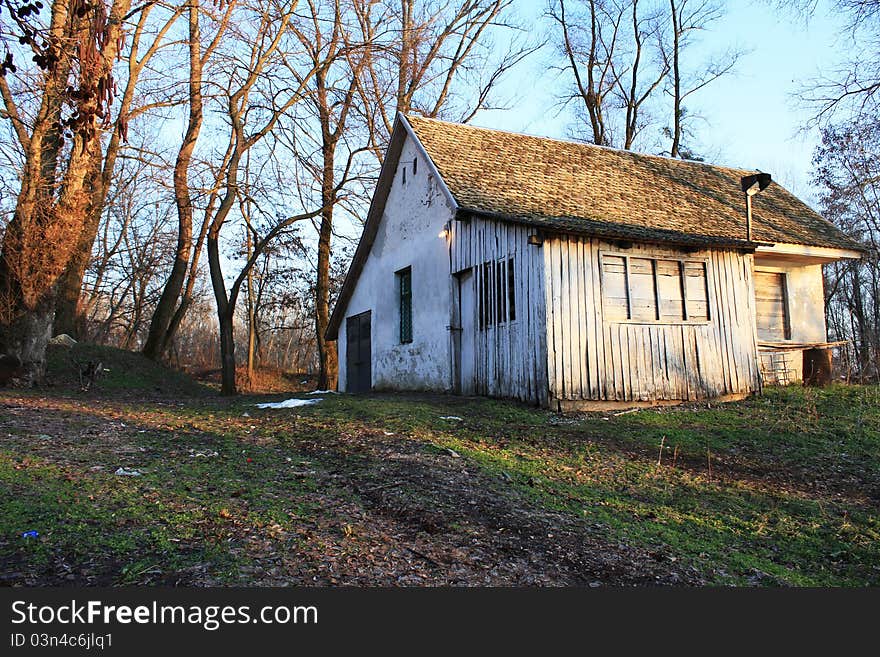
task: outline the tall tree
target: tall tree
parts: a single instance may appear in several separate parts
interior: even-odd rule
[[[354,0],[353,4],[361,41],[371,46],[364,54],[366,59],[358,88],[371,129],[371,148],[380,163],[397,112],[414,113],[430,118],[444,118],[467,123],[481,110],[502,108],[506,105],[497,96],[498,86],[507,73],[543,45],[531,39],[529,30],[517,21],[513,0]],[[494,38],[504,38],[506,47],[495,47]]]
[[[624,13],[623,9],[610,13],[605,11],[605,4],[597,0],[586,0],[584,15],[573,17],[567,9],[565,0],[557,0],[549,5],[548,16],[557,24],[561,34],[561,48],[567,63],[565,68],[571,72],[575,85],[574,92],[564,98],[565,105],[576,99],[579,103],[576,111],[585,112],[589,126],[590,142],[599,145],[610,145],[612,140],[607,119],[608,99],[614,87],[619,85],[619,78],[614,69],[613,64]]]
[[[563,105],[574,104],[575,114],[583,119],[586,130],[576,129],[578,135],[595,144],[633,148],[640,133],[649,123],[647,108],[668,74],[670,68],[662,54],[661,40],[666,21],[662,13],[655,8],[648,11],[640,0],[586,0],[579,2],[552,0],[546,12],[557,30],[556,41],[564,62],[562,69],[572,77],[571,91],[562,96]]]
[[[221,393],[231,395],[237,393],[234,324],[237,300],[248,273],[273,239],[293,224],[320,215],[322,208],[285,217],[274,218],[264,234],[254,234],[252,253],[227,289],[220,252],[221,233],[241,195],[239,175],[246,154],[268,137],[273,141],[281,120],[302,98],[318,68],[311,68],[292,85],[276,77],[286,57],[285,46],[297,5],[296,0],[258,0],[249,5],[241,4],[244,15],[239,22],[238,43],[227,51],[222,65],[227,78],[214,84],[222,85],[228,134],[228,148],[222,164],[214,169],[221,200],[209,217],[206,243],[211,284],[217,308],[221,358]]]
[[[835,338],[850,341],[854,348],[849,363],[860,378],[876,377],[880,371],[880,121],[862,115],[858,120],[839,125],[828,125],[822,131],[822,141],[814,157],[815,181],[821,188],[820,203],[823,215],[848,234],[866,246],[867,252],[861,260],[836,263],[826,268],[826,307],[829,330]]]
[[[320,390],[335,387],[338,367],[336,345],[325,338],[330,316],[330,286],[331,241],[334,228],[334,215],[342,191],[347,187],[354,160],[366,147],[353,143],[350,133],[358,134],[350,125],[350,120],[358,114],[356,106],[358,82],[367,61],[365,50],[371,46],[354,41],[349,35],[342,3],[338,0],[325,3],[307,0],[308,12],[302,21],[292,23],[291,28],[299,40],[307,58],[304,71],[313,73],[309,82],[295,65],[290,67],[291,73],[309,91],[305,99],[318,130],[316,159],[305,155],[304,169],[311,171],[319,188],[321,212],[318,234],[315,296],[315,327],[319,366],[317,386]],[[340,154],[344,159],[340,165]]]
[[[84,274],[89,263],[108,195],[116,172],[116,165],[130,123],[151,110],[171,104],[168,100],[146,101],[134,108],[135,94],[142,73],[156,54],[166,45],[165,38],[183,10],[183,5],[170,9],[169,15],[161,19],[145,50],[141,52],[142,42],[149,27],[149,19],[156,5],[149,3],[141,10],[129,41],[130,45],[126,54],[126,84],[114,119],[111,123],[106,148],[97,147],[89,151],[91,157],[88,167],[91,172],[86,181],[86,193],[88,197],[84,221],[67,265],[59,281],[53,331],[57,333],[64,333],[78,337],[83,326],[83,314],[80,302]]]
[[[7,226],[0,251],[0,351],[20,359],[26,380],[35,381],[42,377],[45,367],[45,351],[52,327],[56,285],[70,259],[88,212],[88,179],[94,172],[95,150],[100,148],[100,127],[109,115],[114,94],[112,68],[123,41],[122,24],[130,8],[130,0],[113,0],[109,7],[101,1],[91,4],[83,0],[56,0],[47,9],[47,20],[41,23],[39,7],[35,4],[6,5],[23,44],[32,51],[32,60],[39,69],[30,73],[37,82],[34,114],[26,117],[16,100],[8,77],[15,74],[23,58],[16,60],[8,49],[0,71],[0,92],[4,105],[4,117],[12,123],[24,160],[14,215]],[[66,145],[71,156],[62,157]]]
[[[623,66],[623,71],[616,65],[614,75],[617,82],[616,94],[625,111],[623,148],[628,150],[633,148],[637,137],[645,125],[644,107],[669,73],[669,65],[664,61],[652,70],[646,70],[650,57],[648,49],[651,42],[658,46],[662,37],[663,22],[662,15],[658,12],[642,14],[640,0],[631,0],[629,9],[630,13],[632,42],[628,58]],[[647,83],[643,78],[647,76]]]
[[[200,0],[189,0],[188,7],[187,48],[188,52],[188,108],[187,127],[177,153],[173,173],[173,189],[178,221],[177,247],[172,267],[151,320],[148,336],[142,352],[148,357],[158,361],[166,354],[185,313],[191,303],[200,254],[205,240],[210,214],[217,197],[216,188],[212,191],[195,247],[193,241],[194,204],[189,179],[194,153],[204,122],[203,97],[203,71],[229,29],[232,14],[237,5],[236,0],[227,1],[204,49],[200,23],[202,11]],[[221,167],[227,162],[225,157]]]
[[[724,7],[714,0],[669,0],[670,31],[668,41],[664,49],[666,63],[671,72],[671,83],[668,91],[672,99],[672,119],[668,134],[671,142],[669,152],[672,157],[692,157],[690,151],[683,146],[683,139],[687,130],[686,119],[689,115],[685,103],[691,96],[733,70],[743,53],[740,49],[730,48],[697,63],[683,61],[688,49],[694,42],[695,34],[705,30],[724,16]]]

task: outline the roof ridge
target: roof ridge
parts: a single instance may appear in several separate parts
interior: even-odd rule
[[[691,164],[716,169],[726,170],[738,173],[749,173],[760,172],[760,169],[751,169],[720,164],[716,164],[685,158],[679,158],[597,144],[570,139],[531,134],[517,131],[498,128],[489,128],[412,114],[403,114],[407,121],[416,120],[436,123],[485,132],[491,132],[542,140],[595,149],[600,149],[626,156],[658,159],[675,164]],[[774,183],[782,187],[775,179]]]

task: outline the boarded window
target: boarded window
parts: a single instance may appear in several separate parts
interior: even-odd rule
[[[687,319],[693,321],[708,321],[709,317],[707,279],[705,262],[687,261],[683,263],[684,273]]]
[[[685,318],[681,276],[682,262],[675,260],[657,260],[657,274],[658,296],[660,300],[660,313],[659,320],[664,321],[680,321]]]
[[[786,289],[786,279],[784,273],[755,271],[756,317],[757,331],[759,340],[770,342],[786,340],[790,339],[790,327],[788,313]]]
[[[630,318],[637,320],[657,320],[657,298],[655,286],[655,260],[644,258],[630,258],[628,267],[630,299]]]
[[[605,318],[611,320],[629,319],[629,300],[626,270],[626,259],[621,256],[606,255],[603,259],[603,294],[605,306]]]
[[[679,322],[686,321],[705,322],[709,320],[708,288],[706,263],[702,261],[637,257],[625,255],[602,254],[602,287],[605,319],[611,321],[631,320],[641,322]]]
[[[399,299],[399,337],[400,343],[411,343],[413,339],[412,314],[412,292],[411,269],[412,268],[408,267],[397,272]]]
[[[478,297],[477,302],[480,330],[496,325],[515,320],[515,285],[514,262],[513,258],[494,261],[489,261],[477,266],[477,287]]]

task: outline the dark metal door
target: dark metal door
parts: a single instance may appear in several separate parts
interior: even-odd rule
[[[347,367],[346,384],[346,391],[352,393],[369,392],[371,388],[371,312],[367,311],[358,315],[347,318],[346,327],[346,363]]]

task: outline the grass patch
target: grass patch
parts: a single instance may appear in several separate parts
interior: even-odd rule
[[[584,541],[599,541],[604,551],[627,545],[655,563],[631,562],[630,569],[675,567],[709,583],[740,585],[851,586],[880,585],[880,387],[834,386],[824,389],[770,389],[762,396],[735,403],[655,409],[626,414],[560,415],[507,402],[424,395],[325,395],[318,405],[286,410],[259,410],[253,405],[269,396],[224,400],[206,396],[136,400],[105,395],[84,402],[79,395],[9,392],[0,394],[0,557],[6,573],[20,572],[28,583],[210,583],[459,583],[471,553],[476,563],[465,582],[478,582],[486,559],[500,562],[554,539],[552,531],[518,533],[516,524],[498,527],[507,508],[558,518],[569,534],[583,532]],[[552,573],[559,565],[543,551],[522,567]],[[142,477],[114,476],[119,466],[141,469]],[[32,528],[41,534],[35,540],[20,537]]]
[[[137,353],[111,347],[79,343],[70,347],[50,345],[47,350],[47,379],[52,385],[64,390],[78,390],[80,385],[79,373],[88,362],[101,362],[103,369],[92,390],[105,393],[124,392],[146,392],[150,394],[177,395],[188,397],[201,396],[213,392],[208,388],[198,383],[183,373],[169,369]]]

